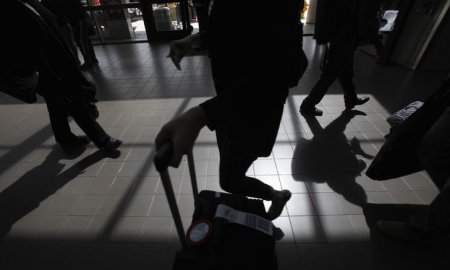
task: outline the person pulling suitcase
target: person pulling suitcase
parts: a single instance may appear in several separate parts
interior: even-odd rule
[[[252,0],[243,2],[238,9],[232,2],[224,0],[216,0],[210,2],[207,37],[209,54],[214,82],[217,95],[191,109],[164,125],[158,134],[155,141],[157,148],[168,141],[172,141],[174,150],[170,165],[175,167],[179,166],[182,155],[187,153],[192,148],[201,129],[206,126],[211,130],[215,131],[220,155],[219,177],[221,188],[229,193],[271,201],[267,214],[268,219],[273,220],[280,216],[291,195],[290,190],[277,190],[253,177],[246,176],[247,169],[260,157],[265,157],[270,155],[275,142],[289,88],[297,85],[307,63],[303,58],[301,26],[299,16],[303,6],[303,1],[291,0],[277,2]],[[273,27],[258,27],[250,29],[244,26],[250,21],[256,21],[270,15]],[[233,20],[229,21],[229,14],[233,14]],[[259,60],[264,54],[264,61]]]

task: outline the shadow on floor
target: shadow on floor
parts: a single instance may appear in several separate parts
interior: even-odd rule
[[[76,150],[69,153],[63,152],[59,146],[54,146],[52,150],[41,164],[27,172],[11,185],[0,193],[0,205],[2,205],[0,212],[1,219],[0,222],[0,239],[2,239],[7,235],[11,228],[16,222],[39,206],[41,202],[47,198],[83,172],[90,166],[107,157],[116,158],[120,156],[120,151],[111,152],[97,151],[76,163],[71,167],[63,171],[65,165],[59,162],[64,159],[73,159],[81,155],[85,147]]]
[[[367,197],[364,190],[356,181],[356,177],[361,175],[362,171],[366,168],[366,164],[364,160],[358,157],[358,155],[369,159],[373,158],[361,149],[358,139],[355,137],[349,141],[344,133],[347,125],[356,115],[365,115],[365,113],[356,111],[344,112],[324,128],[320,124],[315,116],[304,116],[313,134],[313,138],[309,140],[302,138],[299,140],[295,149],[292,166],[292,170],[294,177],[299,176],[297,180],[319,183],[327,183],[330,188],[334,191],[344,196],[346,200],[353,204],[360,206],[364,205],[367,201]]]

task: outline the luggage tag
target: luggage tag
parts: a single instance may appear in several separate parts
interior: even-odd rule
[[[229,222],[241,225],[252,229],[257,230],[270,236],[273,236],[273,225],[271,221],[254,214],[241,211],[235,209],[223,204],[219,204],[216,211],[215,216],[217,218],[223,218]]]
[[[207,241],[212,231],[212,224],[209,220],[205,219],[199,219],[195,221],[194,221],[189,228],[186,235],[187,241],[190,246],[197,246],[202,244],[206,241]]]

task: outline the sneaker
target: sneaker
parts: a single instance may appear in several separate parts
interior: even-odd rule
[[[275,194],[272,200],[272,203],[268,211],[267,216],[269,220],[273,220],[280,216],[287,202],[291,197],[291,192],[288,190],[284,190],[280,191],[275,191]]]
[[[386,235],[393,239],[400,240],[405,242],[414,243],[421,243],[425,241],[428,235],[428,234],[413,227],[406,222],[399,221],[383,220],[379,220],[377,223],[378,228]]]
[[[122,141],[118,139],[112,138],[112,137],[108,139],[108,140],[102,148],[101,146],[101,150],[105,151],[107,152],[116,150],[122,143]]]

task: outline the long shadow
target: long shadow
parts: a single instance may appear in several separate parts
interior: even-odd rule
[[[46,158],[41,164],[27,172],[10,186],[0,193],[0,240],[4,238],[10,230],[13,224],[38,207],[40,203],[83,172],[90,166],[107,157],[116,158],[120,156],[120,152],[116,151],[108,153],[101,151],[97,151],[81,160],[68,169],[63,171],[65,165],[59,162],[64,159],[72,159],[80,155],[86,149],[82,148],[75,152],[65,153],[58,146],[54,146],[52,150]]]
[[[17,163],[34,149],[38,146],[44,142],[53,135],[50,123],[35,133],[24,141],[19,145],[13,146],[8,146],[7,149],[11,149],[9,151],[0,157],[0,174],[4,172],[9,169],[11,165]]]
[[[293,162],[291,166],[294,173],[294,179],[301,181],[309,181],[317,183],[327,183],[330,188],[342,195],[348,201],[356,205],[363,206],[367,201],[367,197],[364,190],[356,181],[356,177],[359,176],[366,167],[366,163],[361,159],[357,155],[367,158],[373,158],[361,149],[358,139],[354,138],[349,142],[344,132],[347,125],[354,116],[361,115],[366,115],[362,112],[354,110],[349,112],[344,111],[342,114],[326,127],[322,128],[315,116],[304,116],[313,134],[313,138],[309,140],[301,137],[295,148]]]

